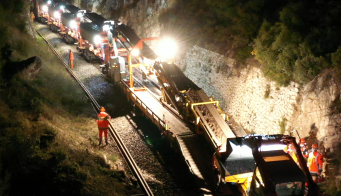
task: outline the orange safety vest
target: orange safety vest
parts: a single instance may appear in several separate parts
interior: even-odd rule
[[[318,172],[323,169],[323,158],[321,154],[319,152],[315,151],[316,152],[310,152],[309,155],[307,162],[307,165],[310,172]]]
[[[70,61],[73,61],[74,60],[74,56],[72,52],[71,53],[70,51],[69,56]]]
[[[101,129],[108,129],[109,125],[109,121],[107,121],[111,119],[110,115],[105,112],[101,112],[97,115],[98,119],[96,121],[98,125],[98,128]]]

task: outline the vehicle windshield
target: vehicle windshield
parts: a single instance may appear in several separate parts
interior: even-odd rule
[[[296,195],[294,196],[302,195],[303,191],[302,190],[302,182],[284,182],[286,183],[282,183],[276,184],[276,192],[278,196],[283,196]]]

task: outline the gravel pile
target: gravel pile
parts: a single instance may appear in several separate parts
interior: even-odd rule
[[[60,38],[58,34],[51,32],[46,25],[36,23],[36,29],[51,43],[67,63],[68,55],[68,49],[71,49],[75,58],[73,71],[79,78],[95,98],[101,105],[105,106],[108,112],[112,117],[112,123],[124,142],[152,190],[155,195],[196,195],[194,186],[191,183],[190,175],[187,173],[185,165],[177,156],[173,154],[167,149],[167,145],[156,127],[149,121],[140,117],[133,117],[131,114],[132,106],[127,102],[126,97],[119,89],[109,82],[107,78],[99,70],[99,64],[95,64],[86,62],[76,49],[75,46],[68,45]],[[113,143],[105,148],[115,148],[115,144]]]

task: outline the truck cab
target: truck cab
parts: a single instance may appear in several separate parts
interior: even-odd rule
[[[213,157],[213,162],[217,175],[217,184],[230,183],[237,183],[241,188],[244,195],[260,196],[263,195],[274,195],[278,196],[291,195],[304,195],[306,182],[311,183],[308,179],[310,175],[307,176],[303,169],[292,159],[292,157],[283,150],[292,140],[288,141],[286,136],[282,135],[253,135],[255,134],[242,137],[231,138],[227,139],[226,152],[218,154],[216,153]]]

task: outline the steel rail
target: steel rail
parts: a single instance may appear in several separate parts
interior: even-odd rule
[[[124,143],[115,129],[114,129],[113,125],[109,122],[109,132],[117,144],[121,153],[124,157],[131,170],[133,174],[137,179],[140,186],[143,190],[145,194],[149,196],[153,196],[153,194],[149,186],[145,180],[138,167],[128,150]],[[52,51],[59,59],[63,64],[68,71],[71,76],[77,81],[82,88],[86,95],[91,101],[99,113],[100,107],[98,103],[85,86],[78,78],[69,67],[68,65],[62,57],[56,52],[51,44],[36,30],[37,34],[47,43],[49,47]]]

